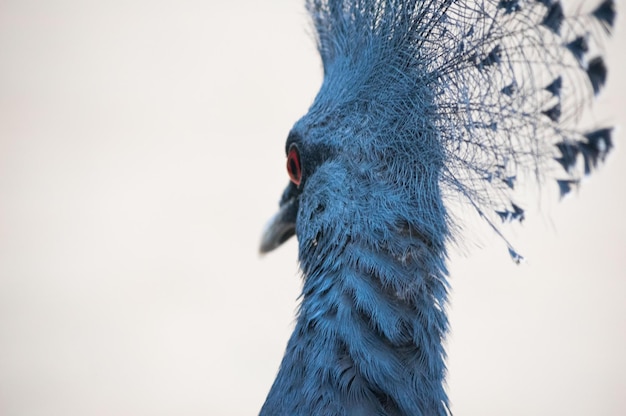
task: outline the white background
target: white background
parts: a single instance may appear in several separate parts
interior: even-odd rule
[[[0,0],[0,416],[106,415],[252,415],[258,412],[276,373],[292,325],[299,287],[295,239],[263,259],[257,253],[260,233],[287,182],[283,146],[289,126],[307,110],[320,84],[321,70],[301,1],[257,2],[110,0]],[[523,227],[512,228],[512,238],[529,261],[516,267],[499,241],[488,239],[484,249],[471,249],[469,256],[452,255],[449,354],[449,394],[456,415],[626,415],[626,277],[625,134],[622,128],[607,164],[583,186],[578,194],[560,204],[542,201],[547,214],[530,216]],[[625,20],[620,19],[608,56],[611,79],[594,112],[597,125],[625,123],[626,65],[622,50],[626,42]]]

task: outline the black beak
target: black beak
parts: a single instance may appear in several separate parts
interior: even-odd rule
[[[295,234],[296,228],[296,220],[298,208],[298,199],[293,185],[290,185],[286,190],[281,201],[279,210],[269,221],[262,235],[260,247],[260,253],[263,254],[271,251],[277,248]]]

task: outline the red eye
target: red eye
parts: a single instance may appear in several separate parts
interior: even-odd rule
[[[291,180],[297,187],[301,184],[302,175],[299,152],[297,148],[294,143],[289,149],[287,159],[287,170]]]

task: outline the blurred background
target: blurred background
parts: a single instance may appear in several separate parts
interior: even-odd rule
[[[276,373],[292,326],[300,287],[295,239],[262,259],[256,252],[264,223],[273,214],[286,180],[283,143],[293,122],[306,112],[320,84],[321,70],[302,1],[239,2],[132,0],[0,0],[0,416],[190,415],[257,415]],[[609,161],[571,198],[561,202],[541,200],[522,227],[511,227],[509,236],[529,261],[516,267],[498,239],[451,256],[451,333],[448,339],[449,395],[456,415],[626,415],[626,220],[625,215],[626,133],[620,129]],[[626,120],[625,22],[621,15],[608,54],[610,80],[594,110],[593,123],[623,125]],[[617,0],[619,8],[626,11],[625,1]]]

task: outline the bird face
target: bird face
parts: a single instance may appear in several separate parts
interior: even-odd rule
[[[262,237],[260,252],[265,253],[273,250],[296,234],[296,222],[300,206],[300,201],[309,178],[316,172],[318,167],[329,159],[334,152],[329,145],[318,143],[307,143],[298,128],[305,123],[298,123],[288,137],[286,145],[286,168],[290,181],[284,191],[279,204],[279,210],[268,223]]]

